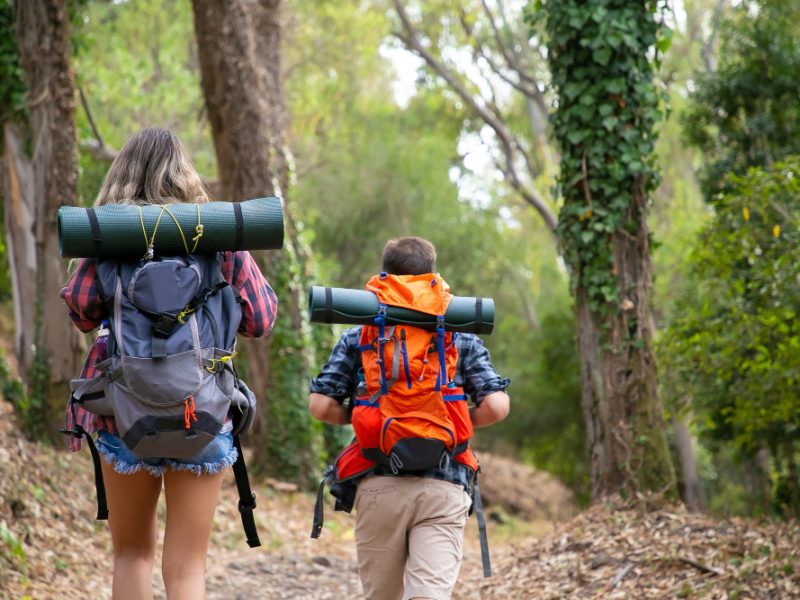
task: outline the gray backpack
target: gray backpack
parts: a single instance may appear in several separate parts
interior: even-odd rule
[[[109,358],[96,365],[101,374],[91,379],[76,379],[71,382],[72,402],[95,414],[114,417],[119,436],[133,453],[142,458],[187,459],[197,455],[221,432],[229,417],[239,458],[234,468],[241,494],[240,470],[246,474],[238,435],[250,429],[255,413],[255,396],[236,375],[232,362],[241,313],[237,295],[222,277],[220,254],[161,257],[139,262],[98,259],[96,267],[98,285],[109,316]],[[246,508],[252,497],[248,484],[242,499]],[[95,454],[91,438],[83,432]],[[98,484],[98,502],[102,494]]]

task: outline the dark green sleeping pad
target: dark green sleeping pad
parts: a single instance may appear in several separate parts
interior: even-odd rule
[[[372,324],[379,308],[377,296],[372,292],[364,290],[312,286],[309,295],[309,317],[312,322],[346,324]],[[492,298],[482,298],[453,296],[445,314],[445,328],[449,331],[482,334],[491,334],[494,324],[494,303]],[[433,330],[437,327],[435,316],[403,308],[387,307],[386,318],[387,324],[407,324]]]
[[[147,255],[151,241],[154,255],[182,254],[187,252],[206,253],[229,250],[279,249],[283,246],[284,230],[282,200],[275,196],[239,202],[216,202],[141,206],[125,204],[112,204],[89,208],[62,206],[57,210],[60,255],[66,257],[137,258]]]

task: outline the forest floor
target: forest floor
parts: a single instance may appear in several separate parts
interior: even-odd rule
[[[682,507],[652,507],[603,504],[577,514],[568,492],[550,477],[504,459],[487,456],[483,459],[493,577],[483,579],[475,518],[468,522],[463,565],[454,599],[657,598],[800,598],[800,526],[795,522],[779,523],[738,519],[722,520],[686,512]],[[10,405],[0,400],[0,596],[1,600],[95,598],[110,598],[110,542],[105,523],[95,521],[94,487],[88,450],[77,455],[26,441],[14,428]],[[236,492],[232,476],[226,480],[216,517],[208,563],[208,598],[222,600],[289,599],[362,599],[356,570],[352,515],[334,512],[330,503],[326,505],[326,526],[319,540],[309,539],[313,494],[300,492],[289,484],[268,480],[254,482],[258,499],[257,520],[263,547],[251,550],[245,545],[236,504]],[[153,578],[157,598],[165,598],[157,566]]]

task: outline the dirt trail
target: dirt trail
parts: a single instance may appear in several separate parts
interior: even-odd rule
[[[105,522],[95,521],[95,495],[90,455],[86,449],[78,455],[26,441],[12,426],[11,405],[0,400],[0,600],[38,600],[84,598],[110,598],[111,548]],[[325,528],[319,540],[309,539],[313,502],[312,494],[296,492],[280,482],[253,482],[258,502],[256,516],[262,547],[253,550],[246,546],[237,507],[236,489],[231,472],[226,479],[217,510],[208,561],[208,597],[213,600],[289,599],[293,600],[362,599],[356,568],[352,516],[335,512],[327,499]],[[481,567],[475,518],[469,520],[462,577],[480,577]],[[506,539],[518,524],[514,517],[498,515],[489,524],[493,556],[503,556]],[[153,578],[157,599],[165,598],[157,562]],[[160,529],[163,533],[163,494],[159,508]],[[461,599],[481,597],[471,593],[458,594]],[[531,525],[522,525],[530,533]]]
[[[682,507],[623,506],[606,502],[558,524],[516,517],[490,508],[489,531],[494,577],[483,579],[474,517],[468,521],[464,561],[453,600],[530,600],[632,598],[777,599],[800,598],[800,523],[740,519],[722,520],[686,512]],[[0,401],[0,600],[110,598],[111,545],[105,523],[96,522],[91,462],[87,451],[78,456],[25,441],[13,428],[9,404]],[[334,512],[328,504],[325,528],[319,540],[309,539],[313,499],[310,494],[285,490],[285,483],[259,482],[255,487],[258,500],[257,521],[263,547],[250,550],[245,543],[238,514],[235,486],[231,474],[226,481],[216,517],[208,563],[208,597],[212,600],[330,600],[362,598],[355,566],[352,516]],[[534,488],[532,482],[518,487],[501,482],[494,495],[496,503],[511,489],[513,497]],[[526,470],[500,461],[495,466],[517,480]],[[153,577],[156,598],[165,599],[157,565]],[[545,512],[553,518],[559,511],[550,505]]]

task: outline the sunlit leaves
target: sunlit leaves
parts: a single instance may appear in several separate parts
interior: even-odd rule
[[[792,158],[768,171],[752,170],[745,176],[730,178],[730,191],[718,200],[714,218],[703,230],[694,248],[692,269],[684,300],[666,334],[661,347],[665,365],[676,384],[693,394],[696,411],[710,415],[703,429],[713,437],[732,441],[741,449],[749,453],[762,446],[775,448],[792,443],[800,434],[800,282],[800,213],[797,200],[800,196],[800,158]]]

